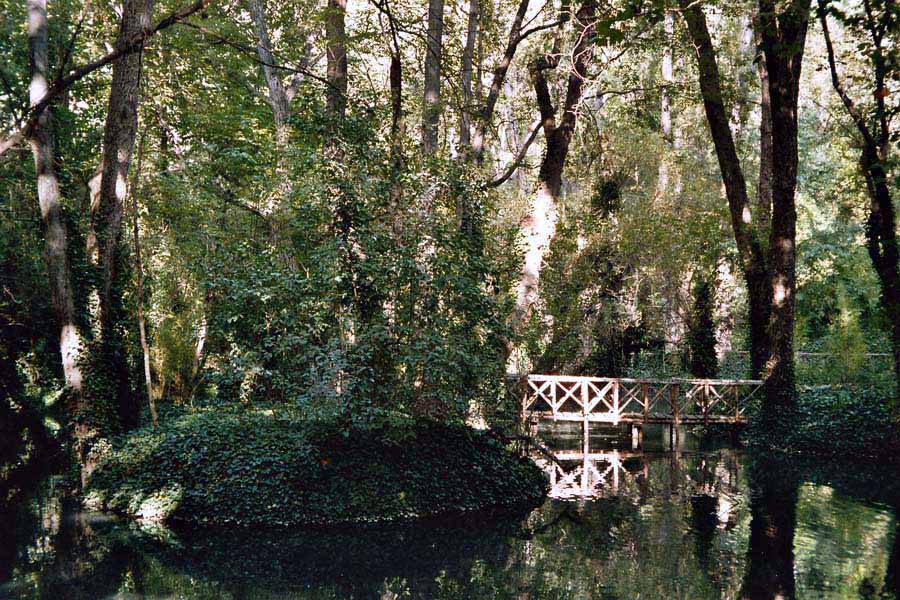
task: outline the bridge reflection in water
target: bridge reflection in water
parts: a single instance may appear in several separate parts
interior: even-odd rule
[[[577,450],[551,450],[533,454],[532,458],[547,474],[551,486],[549,497],[556,500],[589,500],[617,496],[639,499],[664,491],[654,489],[649,473],[651,462],[668,461],[671,479],[666,486],[667,490],[686,497],[709,497],[718,504],[713,508],[721,527],[726,524],[736,497],[745,483],[740,478],[741,467],[736,454],[729,449],[717,453],[680,451],[661,453],[645,453],[640,451],[600,450],[593,451],[587,447]],[[686,469],[682,463],[688,460],[695,464]]]

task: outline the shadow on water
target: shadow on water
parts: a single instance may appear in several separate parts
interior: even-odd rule
[[[557,485],[545,505],[527,515],[488,520],[460,519],[448,522],[343,530],[260,531],[142,528],[133,523],[78,511],[47,490],[17,506],[0,509],[0,598],[99,598],[124,597],[233,598],[511,598],[690,599],[721,598],[897,598],[900,534],[896,509],[900,485],[881,465],[813,461],[746,454],[730,449],[661,453],[596,450],[578,443],[576,449],[555,448],[558,461],[543,464]]]

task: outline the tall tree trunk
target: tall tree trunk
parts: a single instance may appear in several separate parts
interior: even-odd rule
[[[345,111],[348,86],[348,64],[347,60],[345,20],[346,14],[346,0],[329,0],[325,18],[328,89],[326,95],[327,111],[335,118],[343,117]]]
[[[667,144],[672,144],[672,121],[669,89],[673,82],[672,38],[674,33],[674,12],[666,11],[664,22],[665,42],[663,47],[661,63],[661,72],[662,86],[660,92],[660,133]],[[658,170],[657,193],[661,195],[666,193],[669,186],[669,165],[664,154],[660,159]]]
[[[296,73],[287,86],[278,73],[269,35],[264,0],[250,0],[249,5],[251,18],[257,42],[256,47],[261,67],[268,91],[267,99],[272,111],[275,128],[275,145],[276,161],[275,172],[276,184],[260,208],[260,213],[265,219],[270,243],[281,252],[283,260],[292,268],[296,268],[295,262],[291,256],[288,248],[282,248],[282,228],[277,215],[278,208],[291,196],[292,188],[289,171],[289,154],[290,130],[291,102],[302,81],[302,73]],[[310,47],[307,39],[304,44],[300,71],[304,71],[310,64]]]
[[[867,249],[872,263],[878,276],[881,289],[881,299],[882,309],[889,322],[896,384],[900,387],[900,255],[896,235],[896,218],[886,171],[874,148],[863,149],[861,166],[865,176],[870,202],[869,216],[866,225]],[[900,443],[900,391],[890,402],[892,420]]]
[[[139,415],[136,400],[132,393],[122,329],[125,319],[121,288],[126,284],[121,274],[125,249],[122,244],[122,218],[132,151],[136,132],[142,57],[142,52],[138,51],[124,56],[114,63],[112,81],[104,134],[99,209],[94,216],[93,225],[98,241],[101,274],[100,301],[101,361],[108,367],[115,391],[119,419],[125,430],[137,426]],[[136,35],[150,28],[153,0],[126,0],[117,39],[117,46],[122,46]]]
[[[97,434],[90,420],[78,418],[86,412],[82,367],[85,350],[84,340],[77,323],[71,278],[67,256],[67,235],[61,212],[61,197],[54,162],[54,142],[52,112],[48,109],[41,114],[28,140],[33,154],[37,179],[37,191],[45,240],[45,257],[47,264],[52,306],[59,330],[59,340],[62,368],[67,389],[70,412],[74,423],[73,434],[76,455],[82,466],[82,485],[93,468],[88,459],[90,444]],[[46,0],[28,0],[28,37],[31,80],[29,90],[30,103],[33,108],[43,99],[49,88],[47,15]]]
[[[575,38],[576,42],[572,54],[574,58],[569,77],[563,110],[559,125],[556,124],[556,110],[553,105],[545,75],[545,71],[556,66],[552,58],[540,57],[531,66],[531,77],[541,117],[546,143],[546,148],[539,172],[539,185],[528,216],[522,223],[520,235],[525,242],[525,256],[520,278],[516,290],[516,301],[511,324],[514,334],[519,333],[527,322],[538,294],[542,263],[555,234],[557,218],[557,203],[561,191],[563,171],[570,143],[574,134],[579,105],[583,94],[584,83],[587,78],[587,68],[592,59],[596,40],[596,0],[583,0],[574,21],[576,25]]]
[[[442,111],[440,89],[444,8],[444,0],[429,0],[426,40],[426,52],[424,64],[424,90],[422,120],[422,151],[425,156],[431,155],[437,150],[439,121]]]
[[[139,143],[137,162],[132,184],[129,192],[132,198],[132,216],[135,270],[136,274],[135,299],[136,309],[142,353],[145,385],[152,423],[155,428],[158,424],[158,417],[152,387],[149,346],[147,340],[143,304],[144,278],[140,239],[138,201],[138,185],[140,181],[142,167],[144,147],[144,132]]]
[[[757,59],[757,70],[760,83],[760,121],[759,132],[760,140],[758,181],[756,207],[757,227],[763,237],[769,234],[771,224],[772,194],[772,185],[774,170],[772,144],[772,112],[769,85],[769,79],[765,54],[761,53]]]
[[[475,130],[472,142],[472,156],[478,162],[482,161],[487,132],[491,122],[496,105],[505,82],[507,74],[521,40],[522,27],[529,5],[529,0],[520,0],[517,10],[511,25],[507,43],[502,58],[494,69],[491,85],[475,126]]]
[[[404,221],[402,201],[403,195],[403,186],[402,177],[405,166],[405,162],[403,142],[405,135],[405,122],[402,103],[403,83],[403,68],[399,45],[396,45],[392,53],[389,77],[390,82],[392,114],[391,129],[391,185],[389,193],[392,218],[392,228],[397,239],[402,239]]]
[[[769,84],[772,122],[772,165],[779,165],[773,172],[771,221],[768,247],[771,284],[771,304],[768,332],[770,347],[766,384],[767,396],[766,408],[773,423],[789,418],[794,409],[796,401],[794,357],[794,340],[796,281],[796,193],[798,162],[798,103],[800,78],[811,0],[795,0],[776,12],[775,0],[759,0],[761,38]]]
[[[459,143],[460,153],[467,153],[471,144],[471,117],[473,106],[472,78],[473,72],[473,63],[476,41],[478,36],[479,14],[480,9],[479,0],[469,0],[469,9],[466,41],[462,58],[461,82],[462,108],[460,112],[460,134]]]
[[[277,229],[273,223],[273,215],[279,204],[289,192],[286,153],[289,137],[290,102],[286,88],[274,67],[275,62],[268,33],[265,10],[263,0],[250,0],[249,5],[257,42],[257,51],[268,90],[268,102],[271,108],[275,127],[277,164],[275,170],[278,181],[274,192],[260,209],[268,220],[270,238],[275,238]]]
[[[725,188],[734,236],[738,251],[742,272],[747,285],[749,310],[752,374],[757,378],[763,376],[769,351],[768,329],[771,294],[769,283],[767,259],[763,239],[754,222],[745,182],[724,102],[716,56],[702,8],[690,0],[680,0],[682,14],[695,49],[698,64],[700,88],[709,127]]]
[[[765,374],[767,395],[763,413],[769,432],[776,423],[789,426],[795,404],[795,386],[793,344],[794,339],[796,210],[795,197],[797,170],[798,91],[810,0],[794,0],[777,10],[771,0],[759,0],[759,28],[766,65],[761,74],[767,75],[772,117],[771,165],[780,165],[772,177],[771,222],[767,249],[762,240],[765,236],[754,224],[744,178],[725,110],[716,58],[702,8],[689,0],[680,0],[682,12],[697,54],[701,93],[728,199],[734,233],[748,290],[750,314],[751,351],[754,375]]]

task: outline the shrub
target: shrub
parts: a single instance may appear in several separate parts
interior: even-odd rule
[[[287,526],[390,521],[491,509],[502,509],[540,501],[547,490],[544,476],[532,462],[512,454],[481,431],[429,422],[397,424],[379,429],[346,428],[332,422],[307,423],[277,419],[260,413],[203,413],[179,418],[162,430],[140,430],[122,441],[96,471],[88,489],[88,498],[106,508],[129,515],[204,524]]]

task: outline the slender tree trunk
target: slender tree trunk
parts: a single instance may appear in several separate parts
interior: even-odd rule
[[[262,0],[250,0],[249,5],[257,42],[257,53],[262,64],[261,68],[268,88],[268,101],[272,111],[275,126],[277,163],[275,171],[278,182],[274,192],[260,210],[269,220],[270,238],[277,237],[273,219],[273,215],[281,201],[289,194],[289,179],[287,171],[286,154],[289,137],[290,102],[287,90],[273,65],[277,64],[271,51],[271,43],[268,33],[265,8]]]
[[[757,60],[757,70],[760,83],[760,120],[759,133],[760,137],[759,168],[756,207],[757,227],[763,236],[768,235],[771,225],[773,166],[772,133],[772,114],[768,72],[765,54],[761,53]]]
[[[90,443],[98,435],[90,420],[79,418],[86,413],[82,367],[85,350],[84,340],[77,323],[71,278],[67,256],[67,235],[61,212],[61,196],[54,164],[54,142],[52,112],[48,109],[41,114],[28,140],[33,154],[37,179],[37,191],[45,240],[45,257],[47,264],[52,306],[59,330],[59,340],[62,368],[68,395],[69,412],[74,424],[73,433],[76,456],[82,466],[82,486],[94,467],[89,460]],[[28,33],[31,80],[29,91],[30,105],[35,106],[43,99],[49,88],[47,16],[46,0],[28,0]]]
[[[483,158],[485,142],[488,130],[490,126],[495,108],[506,79],[507,74],[521,40],[520,36],[522,31],[523,24],[529,5],[529,0],[520,0],[517,10],[510,28],[507,44],[501,59],[494,69],[491,85],[486,99],[476,124],[472,144],[472,155],[477,162],[481,162]]]
[[[463,104],[460,113],[460,137],[459,141],[460,153],[468,153],[471,143],[471,116],[473,105],[472,77],[473,73],[473,60],[478,33],[479,17],[479,0],[469,0],[469,9],[466,41],[462,58],[461,85],[461,92]]]
[[[422,118],[422,148],[424,156],[430,156],[436,151],[438,142],[438,128],[442,110],[440,88],[444,8],[444,0],[429,0],[426,45],[423,107]]]
[[[138,149],[137,163],[132,184],[129,192],[132,198],[132,216],[134,252],[134,257],[136,276],[135,301],[143,363],[146,392],[153,426],[158,426],[158,417],[152,387],[149,346],[147,341],[145,321],[143,310],[143,285],[144,281],[139,226],[138,195],[138,186],[140,179],[143,159],[144,143],[144,135],[142,134]]]
[[[818,0],[818,12],[824,38],[833,87],[840,98],[862,137],[862,147],[860,166],[867,185],[870,205],[866,228],[867,251],[880,283],[882,308],[889,321],[896,383],[898,390],[891,402],[891,413],[895,434],[895,442],[900,446],[900,254],[896,233],[896,216],[885,166],[890,146],[891,133],[889,120],[886,115],[884,100],[886,94],[884,62],[882,54],[882,38],[877,29],[879,21],[869,18],[867,22],[873,44],[874,95],[876,99],[875,119],[871,120],[878,125],[872,125],[843,87],[837,68],[837,63],[828,25],[826,0]]]
[[[861,165],[867,184],[870,201],[870,209],[866,227],[867,249],[880,283],[882,309],[890,324],[890,329],[895,377],[898,386],[900,386],[900,257],[896,234],[896,218],[887,175],[874,147],[869,146],[863,150]],[[900,400],[893,398],[890,403],[893,420],[896,428],[900,431]]]
[[[389,77],[390,81],[392,114],[391,129],[391,175],[392,179],[389,193],[392,217],[392,228],[397,239],[402,239],[402,234],[404,222],[402,201],[403,195],[402,175],[405,168],[405,162],[403,142],[405,135],[405,122],[402,103],[403,79],[402,59],[398,45],[392,53]]]
[[[343,117],[345,112],[348,86],[348,64],[347,60],[345,20],[346,14],[346,0],[329,0],[325,19],[328,89],[326,95],[327,109],[334,118]]]
[[[276,156],[275,175],[276,181],[274,187],[260,207],[260,213],[265,220],[270,244],[279,251],[284,262],[295,270],[297,265],[290,253],[290,249],[282,246],[283,226],[279,221],[278,210],[292,194],[292,188],[289,170],[289,157],[291,101],[302,80],[298,72],[287,86],[278,73],[269,35],[264,0],[250,0],[249,4],[251,17],[257,41],[256,47],[261,67],[268,91],[267,99],[272,111],[275,128],[275,150]],[[309,63],[309,45],[306,41],[300,67],[307,67]]]
[[[584,83],[587,78],[587,68],[593,57],[595,43],[596,11],[596,0],[583,0],[576,16],[575,46],[572,53],[574,60],[569,77],[563,111],[559,125],[556,124],[556,111],[553,107],[548,85],[544,74],[547,69],[555,67],[551,60],[540,58],[531,65],[531,76],[542,121],[546,142],[546,149],[539,173],[539,185],[528,216],[522,223],[520,234],[525,243],[525,256],[520,278],[516,290],[516,301],[511,324],[514,333],[519,333],[527,322],[538,296],[540,277],[543,261],[556,231],[557,216],[557,202],[561,192],[563,171],[571,140],[574,134],[579,105],[582,99]]]
[[[128,174],[137,126],[137,114],[141,73],[142,52],[138,51],[122,57],[114,63],[109,102],[104,133],[99,209],[93,220],[93,226],[97,236],[101,271],[100,304],[101,359],[114,383],[119,420],[126,430],[136,426],[139,418],[136,399],[132,393],[122,329],[125,319],[122,297],[122,289],[125,283],[121,271],[124,264],[124,248],[121,241],[123,208],[127,190]],[[117,39],[118,47],[150,27],[153,2],[149,0],[126,0]]]
[[[673,83],[673,62],[671,41],[674,33],[674,12],[666,11],[664,23],[664,30],[666,39],[663,47],[661,63],[661,71],[662,85],[660,93],[660,133],[667,144],[672,144],[672,119],[669,92],[669,88]],[[658,170],[657,192],[660,196],[668,191],[669,183],[669,165],[664,154],[660,159]]]

